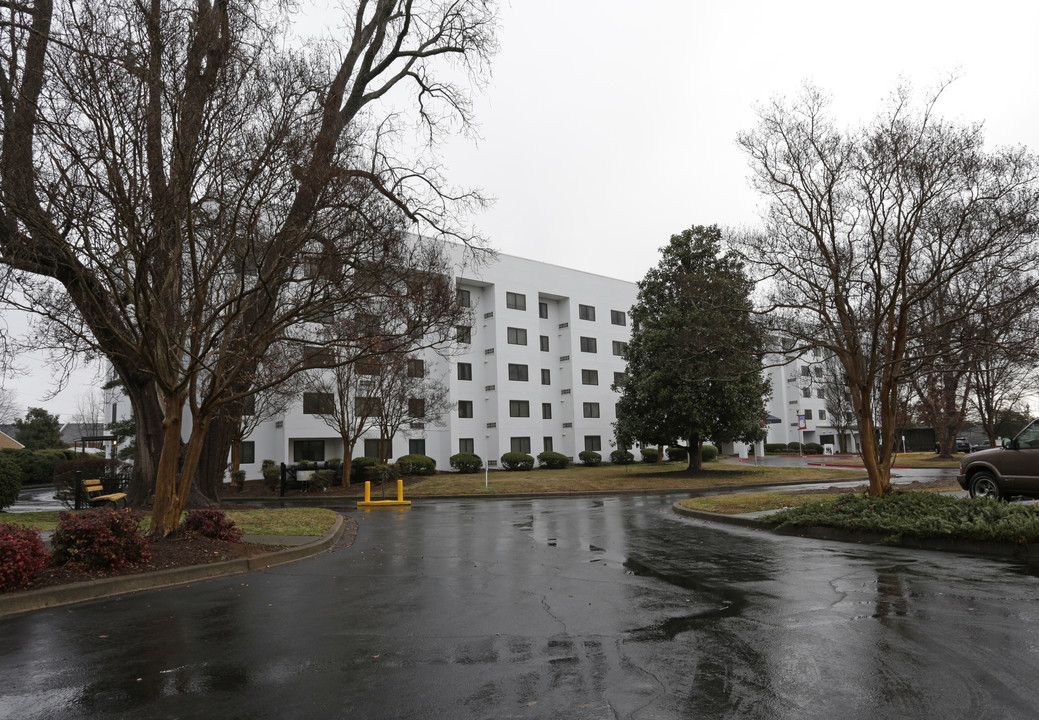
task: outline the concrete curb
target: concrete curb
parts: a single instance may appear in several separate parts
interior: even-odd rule
[[[343,518],[340,514],[330,530],[317,540],[281,550],[252,557],[110,578],[0,595],[0,618],[31,611],[93,600],[135,592],[170,587],[220,577],[232,576],[269,568],[315,555],[332,547],[344,534],[346,526]]]
[[[1014,561],[1032,565],[1039,565],[1039,544],[1022,545],[1011,543],[1002,543],[960,540],[905,538],[895,541],[883,533],[855,532],[826,527],[787,526],[776,528],[762,521],[762,517],[753,517],[746,515],[728,515],[690,509],[676,503],[671,507],[676,514],[694,519],[755,529],[782,535],[848,543],[933,551],[982,556]]]

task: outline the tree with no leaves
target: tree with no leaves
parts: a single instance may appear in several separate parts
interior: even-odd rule
[[[762,316],[803,348],[820,347],[839,360],[847,376],[872,495],[885,495],[890,489],[890,467],[896,447],[896,420],[901,392],[922,363],[915,353],[926,306],[939,291],[967,274],[975,275],[974,292],[1001,280],[1000,268],[1011,267],[1034,281],[1039,190],[1036,158],[1019,147],[985,151],[980,126],[945,123],[933,113],[938,94],[917,108],[906,91],[900,89],[872,123],[860,129],[840,131],[829,112],[827,97],[809,86],[793,104],[777,99],[759,110],[759,127],[737,138],[751,162],[753,186],[770,201],[763,233],[748,233],[741,243],[741,253],[764,281]],[[943,326],[963,322],[981,295],[961,298],[960,309],[936,321]]]
[[[44,0],[9,6],[1,32],[4,73],[0,76],[0,261],[7,271],[8,302],[24,296],[24,306],[45,318],[46,344],[104,354],[126,387],[136,421],[135,500],[154,493],[153,535],[173,533],[194,488],[200,499],[214,491],[205,481],[221,476],[235,431],[234,414],[223,409],[258,391],[259,367],[271,346],[298,340],[299,327],[331,311],[363,307],[369,282],[400,244],[404,226],[417,224],[466,240],[455,215],[481,200],[475,193],[453,191],[442,178],[432,152],[440,138],[470,124],[470,107],[466,89],[437,79],[437,69],[451,62],[477,81],[494,46],[495,10],[482,0],[360,0],[346,19],[346,39],[287,51],[291,20],[283,4],[249,0],[187,1],[144,4],[122,0]],[[424,129],[425,150],[408,140],[409,119]]]

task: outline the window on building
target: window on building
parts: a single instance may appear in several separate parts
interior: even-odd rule
[[[425,439],[409,439],[409,446],[408,450],[409,454],[413,454],[425,455],[425,448],[426,446]]]
[[[381,375],[382,365],[380,358],[373,358],[367,357],[358,360],[355,366],[359,375],[376,376]]]
[[[550,347],[549,336],[541,335],[540,338],[540,350],[543,352],[550,352]]]
[[[329,348],[308,345],[303,348],[303,368],[323,368],[335,366],[335,356],[333,351]]]
[[[508,363],[508,372],[509,380],[514,381],[528,381],[528,366],[525,364],[516,364]]]
[[[813,418],[813,413],[811,409],[805,409],[803,412],[804,415],[806,420],[812,420]]]
[[[354,412],[357,417],[382,417],[382,403],[381,398],[370,396],[356,396],[354,399]]]
[[[111,407],[111,423],[117,423],[117,416],[118,404],[114,402]]]
[[[506,292],[506,305],[508,309],[526,310],[525,295],[511,292]]]
[[[626,326],[626,313],[623,311],[615,310],[611,310],[611,323],[615,325]]]
[[[582,369],[581,373],[582,379],[582,384],[587,385],[598,385],[598,374],[597,370],[586,369]]]
[[[816,378],[822,378],[823,374],[823,369],[821,366],[817,365],[814,368],[814,374]]]
[[[541,369],[541,381],[542,385],[551,385],[551,374],[549,369]]]
[[[422,359],[409,359],[407,363],[407,376],[413,378],[419,378],[424,377],[425,373],[424,362]]]
[[[472,363],[460,362],[457,365],[457,374],[458,380],[468,381],[472,381]]]
[[[511,451],[520,453],[529,454],[531,450],[531,443],[529,437],[512,437],[510,440]]]
[[[546,319],[549,317],[548,311],[548,302],[539,302],[539,318]]]
[[[243,464],[250,464],[255,463],[255,441],[242,441],[240,444],[240,462]]]
[[[593,402],[585,402],[583,405],[583,417],[588,418],[600,418],[600,408],[599,403]]]
[[[475,440],[472,438],[459,438],[459,453],[475,453]]]
[[[595,310],[594,306],[583,305],[579,305],[579,319],[584,320],[595,321]]]
[[[425,400],[422,398],[409,398],[408,403],[408,414],[410,418],[425,418]]]
[[[584,436],[584,449],[597,452],[601,451],[601,437],[597,435]]]
[[[460,306],[464,308],[471,308],[471,294],[469,290],[459,288],[457,291],[457,299]]]
[[[803,376],[810,376],[811,372],[811,371],[808,365],[802,365],[800,368],[800,374]]]
[[[329,414],[334,412],[335,406],[334,400],[331,393],[310,392],[303,392],[303,414]]]
[[[818,420],[822,421],[826,420],[826,412],[823,408],[818,411]]]
[[[622,372],[614,372],[613,375],[614,376],[613,385],[618,389],[623,388],[626,381],[626,373]]]
[[[824,399],[824,389],[820,388],[816,390],[817,394],[817,398],[822,399]]]
[[[244,416],[250,416],[255,415],[255,395],[250,395],[242,399],[241,414]]]
[[[809,388],[806,388],[802,389],[802,396],[805,398],[810,398],[811,396],[811,389]]]
[[[553,438],[550,436],[544,436],[543,439],[543,450],[546,452],[553,452]]]
[[[293,462],[296,463],[304,461],[313,462],[319,462],[324,461],[325,457],[324,440],[295,440],[293,443]]]
[[[457,405],[458,409],[458,418],[473,418],[473,402],[469,400],[459,400]]]
[[[596,338],[582,336],[580,339],[580,348],[582,352],[591,353],[597,353],[597,343]]]
[[[471,344],[471,340],[472,334],[470,326],[459,325],[455,327],[455,338],[458,343],[463,344]]]
[[[617,341],[612,341],[612,354],[616,356],[623,356],[626,350],[627,345],[625,342]]]
[[[364,439],[364,457],[387,458],[392,457],[392,446],[391,441],[382,438],[378,439]]]
[[[507,327],[507,340],[508,344],[521,345],[527,345],[527,333],[526,329],[521,328]]]
[[[552,403],[542,403],[542,415],[543,419],[552,419]]]
[[[510,417],[530,417],[529,401],[521,400],[510,400]]]

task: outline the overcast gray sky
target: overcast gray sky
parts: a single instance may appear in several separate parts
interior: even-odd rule
[[[634,281],[641,278],[670,236],[693,224],[748,225],[757,221],[759,201],[748,186],[746,161],[734,143],[736,134],[755,125],[754,105],[777,95],[794,95],[806,79],[832,93],[841,124],[856,125],[871,118],[902,77],[923,94],[953,73],[958,76],[937,107],[946,118],[985,123],[989,145],[1022,144],[1039,151],[1039,3],[1005,0],[987,2],[882,0],[867,3],[665,0],[516,0],[502,8],[500,46],[486,90],[476,100],[479,142],[459,139],[444,149],[447,176],[457,185],[479,187],[497,202],[473,220],[494,247],[502,252]],[[87,372],[55,400],[43,402],[49,376],[37,371],[30,382],[14,382],[20,405],[42,404],[69,419],[93,375]]]

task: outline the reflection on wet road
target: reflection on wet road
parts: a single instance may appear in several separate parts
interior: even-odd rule
[[[1039,698],[1033,679],[1039,670],[1035,575],[1017,566],[959,556],[818,542],[677,519],[668,510],[675,497],[615,497],[553,500],[423,501],[408,509],[353,514],[361,528],[354,546],[272,571],[0,620],[0,718],[174,717],[299,718],[918,718],[1033,718]]]

